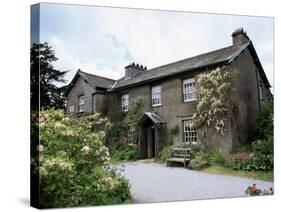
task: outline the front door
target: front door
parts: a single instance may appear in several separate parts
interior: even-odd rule
[[[145,159],[146,158],[154,158],[155,156],[155,130],[153,126],[154,125],[149,125],[145,126],[141,126],[140,129],[140,154],[141,158]]]
[[[153,127],[154,126],[149,126],[151,127],[148,127],[146,131],[147,137],[147,158],[154,158],[155,156],[155,131]]]

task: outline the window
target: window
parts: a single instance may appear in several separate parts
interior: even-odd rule
[[[161,86],[154,86],[156,87],[152,87],[152,95],[151,93],[152,101],[152,106],[160,106],[161,104]]]
[[[183,132],[184,142],[190,144],[196,144],[197,142],[197,134],[196,129],[191,127],[192,121],[193,120],[184,120],[183,123]]]
[[[69,111],[70,113],[74,113],[74,105],[70,105],[72,106],[69,106]]]
[[[83,112],[84,110],[84,96],[82,95],[80,96],[79,97],[79,112]]]
[[[135,142],[135,127],[130,127],[128,131],[128,144],[134,144]]]
[[[184,102],[188,102],[196,100],[196,96],[195,79],[193,78],[189,79],[187,79],[183,81],[183,94]]]
[[[129,103],[129,94],[126,94],[122,96],[121,102],[122,110],[124,111],[128,111]]]

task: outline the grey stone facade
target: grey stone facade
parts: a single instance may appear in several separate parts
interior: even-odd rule
[[[236,100],[239,106],[235,119],[229,118],[226,124],[226,132],[224,136],[219,135],[213,130],[209,130],[206,138],[197,138],[203,145],[206,150],[218,150],[226,154],[235,146],[241,144],[251,141],[253,134],[254,120],[256,112],[267,102],[273,97],[270,91],[270,85],[265,75],[253,45],[246,34],[243,29],[238,29],[232,35],[233,45],[225,48],[152,69],[148,70],[142,66],[132,64],[126,67],[126,76],[117,81],[111,81],[103,82],[103,87],[97,86],[98,81],[90,83],[81,76],[77,76],[67,94],[67,104],[66,113],[69,114],[69,106],[75,105],[75,113],[77,113],[78,103],[78,99],[81,94],[85,96],[85,113],[100,112],[107,116],[114,122],[119,122],[124,116],[124,112],[121,107],[121,101],[122,95],[129,94],[129,110],[137,101],[141,100],[143,104],[143,113],[150,112],[160,117],[165,123],[162,129],[155,130],[156,123],[148,117],[145,122],[141,123],[139,127],[140,137],[140,149],[144,158],[149,157],[154,157],[165,143],[179,144],[184,142],[183,122],[191,118],[196,111],[196,101],[185,102],[183,96],[183,81],[187,79],[194,78],[197,74],[222,65],[226,65],[238,69],[240,73],[238,79],[233,83],[237,92]],[[152,106],[152,96],[151,92],[153,86],[161,86],[161,105],[156,106]],[[175,134],[171,134],[171,129],[178,127],[179,131]],[[143,146],[148,149],[144,151]],[[200,133],[200,129],[197,129],[198,133]],[[148,147],[152,143],[153,147]]]

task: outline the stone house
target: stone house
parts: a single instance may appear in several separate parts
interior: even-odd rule
[[[256,52],[253,44],[243,29],[241,27],[232,33],[232,45],[224,48],[154,68],[148,69],[144,66],[133,63],[125,67],[125,76],[117,81],[85,73],[79,70],[70,84],[66,96],[67,101],[66,110],[66,114],[87,113],[99,112],[110,118],[114,122],[120,121],[124,115],[137,101],[141,100],[143,104],[143,115],[138,124],[137,130],[139,137],[139,148],[141,158],[153,158],[167,142],[180,143],[196,144],[200,142],[202,146],[209,150],[218,150],[225,154],[229,153],[234,146],[251,141],[253,134],[253,130],[255,114],[262,106],[265,103],[272,99],[272,95],[270,91],[270,85]],[[203,139],[198,136],[200,129],[193,129],[191,126],[191,119],[196,110],[196,101],[195,76],[200,73],[220,66],[229,66],[238,69],[240,73],[239,76],[234,84],[237,91],[238,112],[235,122],[229,118],[226,124],[226,132],[224,136],[219,135],[214,131],[210,130],[207,136]],[[178,129],[178,133],[172,134],[170,129]]]

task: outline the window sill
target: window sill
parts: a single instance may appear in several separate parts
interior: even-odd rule
[[[194,102],[198,99],[192,99],[188,100],[184,100],[183,102],[186,103]]]
[[[163,104],[160,104],[156,105],[152,105],[152,107],[161,107],[162,105]]]

